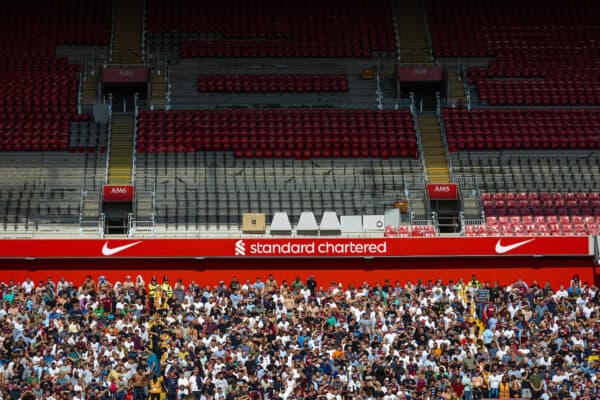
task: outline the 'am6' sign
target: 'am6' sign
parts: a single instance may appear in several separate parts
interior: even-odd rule
[[[134,195],[134,187],[131,185],[105,185],[103,188],[103,200],[106,202],[132,202]]]

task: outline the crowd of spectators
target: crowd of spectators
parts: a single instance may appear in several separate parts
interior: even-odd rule
[[[507,286],[478,281],[476,275],[466,282],[405,282],[392,280],[355,287],[337,282],[318,283],[313,277],[279,282],[272,276],[256,278],[255,282],[223,281],[215,287],[158,277],[147,283],[140,277],[123,276],[123,282],[109,282],[103,275],[94,280],[91,276],[77,284],[50,277],[45,281],[3,282],[0,289],[3,306],[0,312],[0,400],[7,399],[178,399],[455,399],[476,400],[484,398],[598,399],[600,382],[598,327],[599,289],[575,277],[559,288],[520,280]]]

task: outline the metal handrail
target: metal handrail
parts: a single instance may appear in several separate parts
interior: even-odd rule
[[[112,7],[111,29],[111,33],[110,40],[108,48],[108,61],[105,65],[112,64],[112,62],[113,56],[112,58],[114,39],[115,35],[116,17],[116,1],[118,0],[113,0]]]
[[[109,111],[109,119],[107,139],[106,165],[105,168],[105,175],[104,184],[108,184],[109,164],[111,153],[112,128],[113,115],[112,108],[112,93],[108,93]]]
[[[476,177],[474,174],[459,174],[452,177],[453,182],[458,184],[462,189],[471,190],[479,190]]]
[[[133,136],[132,159],[132,169],[130,181],[133,185],[135,181],[136,170],[137,158],[137,147],[138,121],[138,115],[139,109],[137,105],[139,95],[136,91],[134,98],[134,117]]]
[[[462,225],[483,225],[485,222],[486,221],[482,218],[464,218],[463,216],[462,221]]]
[[[459,60],[461,60],[460,64],[460,68],[459,71],[462,77],[462,81],[465,94],[467,101],[467,110],[471,112],[471,96],[470,85],[468,84],[467,75],[467,68],[468,68],[462,59]]]
[[[77,100],[77,111],[78,115],[82,114],[81,106],[82,102],[82,90],[83,82],[85,78],[87,75],[85,72],[86,69],[85,66],[87,62],[87,59],[85,64],[84,62],[84,67],[79,73],[78,85]]]
[[[102,239],[104,236],[106,219],[105,218],[105,214],[103,213],[101,213],[99,219],[99,234]]]
[[[166,95],[166,103],[165,108],[167,112],[171,109],[172,93],[172,85],[170,79],[170,66],[165,60],[165,76],[167,88]]]
[[[146,22],[146,16],[147,12],[146,1],[144,0],[143,2],[142,15],[142,19],[141,40],[141,45],[142,59],[144,63],[144,66],[147,67],[147,62],[146,57],[147,59],[146,48],[145,32]]]
[[[419,156],[421,163],[424,175],[425,176],[427,176],[427,169],[425,160],[425,156],[422,144],[420,127],[418,119],[418,114],[414,112],[413,117],[413,123],[415,128],[415,132],[417,141],[417,145],[419,153]]]
[[[470,97],[464,96],[466,97],[452,98],[440,98],[439,101],[439,107],[442,108],[465,108],[470,111]]]
[[[381,86],[380,74],[379,69],[378,69],[376,73],[376,95],[377,109],[379,110],[383,110],[383,98]]]
[[[425,29],[426,37],[427,40],[429,53],[432,60],[433,60],[433,50],[431,32],[429,26],[428,16],[426,6],[424,1],[421,1],[422,13],[423,17],[423,21]]]
[[[436,115],[440,129],[444,151],[449,171],[451,178],[453,175],[453,170],[452,159],[449,150],[446,134],[445,127],[441,113],[440,107],[436,107],[437,110]],[[439,91],[436,94],[436,99],[439,99]]]

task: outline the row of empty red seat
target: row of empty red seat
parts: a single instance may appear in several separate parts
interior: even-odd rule
[[[387,45],[378,45],[373,49],[369,42],[364,40],[356,42],[347,42],[340,38],[332,38],[324,33],[317,44],[309,43],[298,43],[287,41],[185,41],[181,43],[180,50],[181,56],[186,58],[199,57],[366,57],[370,57],[373,50],[394,50]]]
[[[510,192],[500,192],[490,193],[486,192],[481,194],[481,199],[485,201],[490,200],[498,201],[502,200],[507,201],[514,200],[523,201],[521,200],[532,201],[570,201],[574,200],[581,201],[587,200],[588,201],[595,201],[600,200],[600,193],[594,192],[516,192],[518,193]]]
[[[486,216],[494,217],[499,216],[509,216],[514,218],[536,216],[542,218],[545,216],[553,216],[557,215],[564,219],[573,216],[586,216],[590,217],[600,215],[600,194],[580,192],[576,193],[571,192],[567,193],[552,193],[545,192],[541,193],[483,193],[481,197],[482,201],[483,210]]]
[[[239,0],[228,0],[220,2],[218,6],[189,0],[177,0],[169,2],[153,0],[147,2],[146,27],[149,34],[159,34],[169,32],[210,34],[214,36],[214,41],[182,41],[180,50],[183,57],[339,57],[370,57],[372,51],[394,51],[395,45],[393,22],[388,3],[381,1],[370,2],[363,0],[344,1],[340,0],[319,1],[315,0],[278,2],[274,0],[265,0],[249,3]]]
[[[198,91],[203,92],[294,92],[300,93],[307,92],[348,92],[348,82],[346,74],[299,74],[279,75],[271,74],[267,75],[251,74],[222,74],[220,75],[200,75],[198,81]]]
[[[397,226],[387,225],[384,230],[384,236],[389,238],[408,237],[433,237],[438,236],[438,231],[434,225],[403,225]]]
[[[520,110],[516,109],[506,110],[493,110],[485,109],[470,111],[458,109],[443,109],[443,122],[450,151],[465,150],[543,149],[596,149],[600,147],[600,137],[597,133],[597,128],[600,124],[600,110]]]
[[[307,111],[297,110],[241,111],[200,110],[196,111],[142,112],[138,118],[138,151],[146,152],[233,151],[237,157],[284,157],[305,158],[328,157],[417,157],[417,143],[411,115],[408,111],[333,110]],[[337,123],[344,118],[355,121],[355,125]]]
[[[434,53],[439,56],[475,56],[494,57],[489,66],[471,68],[466,72],[469,83],[477,86],[480,98],[492,105],[577,105],[600,104],[600,97],[595,94],[600,77],[596,67],[600,61],[600,29],[595,21],[600,15],[600,7],[597,3],[581,2],[569,4],[556,0],[527,2],[527,4],[514,0],[500,8],[492,2],[479,2],[475,0],[428,0],[428,10]],[[513,81],[489,82],[485,80],[492,78],[520,78]],[[532,78],[541,79],[541,81],[527,81]]]
[[[493,80],[475,79],[480,99],[486,101],[491,105],[591,105],[600,104],[600,93],[597,92],[598,81],[586,79],[582,79],[576,82],[559,80],[528,81],[520,80],[515,81],[505,80]]]
[[[508,223],[507,224],[487,225],[488,224],[472,225],[465,225],[464,230],[465,236],[581,236],[596,235],[600,233],[600,225],[596,224],[590,225],[565,223],[567,224],[553,223],[532,223],[528,224],[520,223],[516,224]]]
[[[45,135],[43,136],[40,134],[34,137],[14,137],[0,136],[0,151],[65,151],[68,149],[69,139],[69,133],[67,128],[67,131],[55,136]]]
[[[150,121],[159,121],[167,123],[188,123],[231,124],[232,126],[255,125],[262,123],[274,124],[279,123],[288,123],[315,126],[323,126],[341,124],[348,124],[352,126],[365,126],[371,128],[386,126],[394,127],[398,126],[402,127],[412,123],[412,116],[408,110],[385,110],[381,111],[364,109],[344,109],[326,110],[321,109],[317,110],[186,110],[142,112],[144,119]]]
[[[591,206],[600,208],[600,200],[559,200],[550,199],[542,201],[538,200],[483,200],[483,206],[486,208],[515,208],[538,207],[566,207],[570,208],[587,207]]]
[[[489,226],[496,225],[505,225],[510,224],[514,225],[525,224],[555,224],[560,223],[561,225],[576,224],[581,224],[589,226],[594,225],[600,225],[600,216],[567,216],[569,215],[561,216],[556,215],[542,216],[536,216],[528,215],[526,216],[487,216],[485,219],[485,224]]]

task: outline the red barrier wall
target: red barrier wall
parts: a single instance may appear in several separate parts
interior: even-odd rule
[[[573,275],[578,275],[583,282],[594,282],[595,269],[592,257],[547,257],[543,258],[517,257],[505,258],[492,258],[368,259],[231,259],[179,260],[175,259],[153,260],[40,260],[29,261],[21,260],[0,260],[0,267],[3,271],[2,280],[11,279],[20,281],[28,276],[37,281],[51,277],[56,280],[62,277],[79,284],[87,274],[97,277],[104,274],[111,282],[124,280],[125,276],[141,274],[148,283],[154,274],[160,281],[165,274],[172,283],[181,277],[186,283],[193,279],[200,284],[216,285],[221,279],[229,282],[234,275],[242,282],[249,278],[253,283],[257,276],[264,280],[272,273],[280,283],[284,278],[291,282],[297,275],[304,280],[310,275],[314,275],[319,285],[328,287],[332,280],[348,284],[360,285],[365,280],[372,284],[388,279],[392,282],[399,281],[403,284],[408,280],[415,281],[441,278],[445,283],[450,279],[456,280],[461,277],[466,281],[475,273],[480,281],[498,281],[502,284],[510,284],[520,278],[529,283],[536,279],[541,286],[547,281],[556,289],[561,284],[568,284]]]

